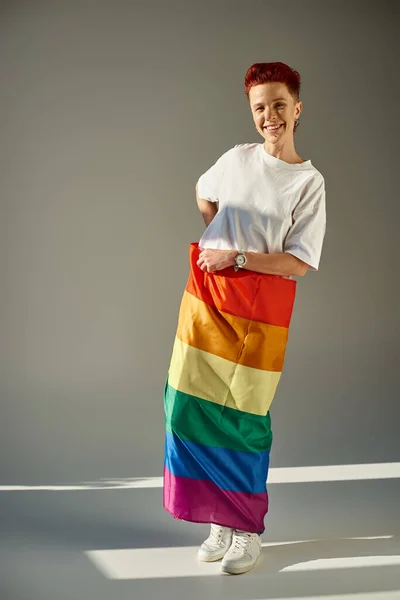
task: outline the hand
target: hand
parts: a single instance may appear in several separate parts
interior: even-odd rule
[[[201,250],[197,264],[202,271],[211,273],[217,271],[222,270],[230,266],[235,266],[235,258],[237,254],[237,250],[226,250],[210,249],[206,249],[202,251]]]

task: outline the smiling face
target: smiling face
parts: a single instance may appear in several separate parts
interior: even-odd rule
[[[271,83],[260,84],[252,87],[249,92],[249,100],[254,122],[257,130],[262,136],[268,144],[277,144],[283,146],[287,142],[293,143],[293,136],[295,120],[299,118],[302,108],[302,102],[297,102],[290,93],[287,87],[284,83],[270,82]]]

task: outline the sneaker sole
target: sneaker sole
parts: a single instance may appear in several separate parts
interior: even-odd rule
[[[231,567],[222,565],[221,568],[221,572],[224,574],[229,574],[236,575],[245,573],[251,571],[257,564],[260,558],[259,556],[256,561],[256,562],[249,566],[243,567]]]
[[[210,556],[199,554],[197,556],[198,560],[202,562],[214,562],[222,559],[225,555],[227,551],[225,552],[215,556]]]

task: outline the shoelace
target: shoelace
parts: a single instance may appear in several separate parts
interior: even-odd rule
[[[254,534],[251,534],[243,532],[234,532],[233,536],[232,545],[229,552],[236,553],[241,553],[246,550],[254,538]]]
[[[211,530],[209,538],[210,542],[214,543],[219,544],[221,543],[224,530],[222,527],[211,525]]]

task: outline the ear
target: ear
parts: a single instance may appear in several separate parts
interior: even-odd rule
[[[303,104],[300,100],[298,103],[297,101],[295,108],[296,112],[296,116],[297,120],[299,118],[303,108]]]

